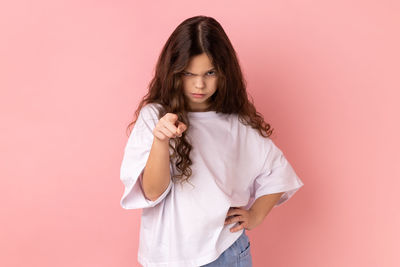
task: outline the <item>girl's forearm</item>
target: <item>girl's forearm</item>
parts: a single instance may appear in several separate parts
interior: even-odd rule
[[[249,211],[256,220],[257,221],[257,225],[261,223],[267,215],[272,209],[279,199],[284,192],[280,192],[278,193],[270,194],[262,196],[256,199],[256,200],[253,204],[249,210]]]
[[[145,196],[149,199],[154,201],[156,199],[166,190],[170,182],[171,177],[170,172],[170,164],[169,145],[169,141],[164,141],[160,140],[156,137],[154,137],[153,142],[147,162],[144,170],[143,177],[142,186]]]

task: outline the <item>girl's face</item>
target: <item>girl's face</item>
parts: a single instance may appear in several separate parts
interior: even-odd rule
[[[185,97],[188,102],[191,111],[206,111],[209,105],[208,101],[210,97],[214,94],[217,89],[217,74],[215,69],[207,55],[204,53],[199,55],[192,57],[188,65],[185,69],[183,73],[182,79]]]

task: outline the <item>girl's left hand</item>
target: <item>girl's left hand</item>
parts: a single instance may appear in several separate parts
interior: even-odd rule
[[[241,207],[231,207],[228,212],[225,221],[224,225],[230,224],[238,221],[238,225],[229,229],[231,232],[235,232],[240,230],[244,228],[247,230],[251,230],[252,229],[256,226],[258,225],[256,214],[254,214],[254,211],[244,209]]]

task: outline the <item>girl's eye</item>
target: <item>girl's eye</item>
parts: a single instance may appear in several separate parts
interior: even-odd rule
[[[210,71],[207,73],[211,73],[215,74],[215,71]]]
[[[208,72],[206,73],[211,75],[206,75],[208,76],[215,75],[215,71],[210,71]],[[188,72],[183,72],[183,75],[186,76],[191,76],[192,74]]]

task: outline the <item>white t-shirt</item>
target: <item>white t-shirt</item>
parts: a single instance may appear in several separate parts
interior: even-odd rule
[[[254,129],[241,123],[238,119],[238,115],[217,113],[213,111],[187,113],[191,124],[187,131],[187,136],[193,147],[190,154],[192,175],[189,179],[190,183],[170,182],[168,187],[160,197],[154,201],[145,198],[141,186],[141,180],[154,137],[152,132],[158,120],[156,104],[151,103],[143,107],[126,145],[120,171],[120,178],[125,187],[120,203],[124,209],[142,209],[138,261],[145,267],[167,266],[180,267],[200,266],[211,262],[218,258],[222,252],[232,245],[244,230],[232,233],[229,229],[237,223],[224,225],[225,218],[230,207],[243,207],[248,210],[258,197],[272,193],[285,192],[274,207],[286,202],[303,184],[281,151],[270,138],[264,138]],[[174,164],[170,163],[171,176],[176,170]]]

